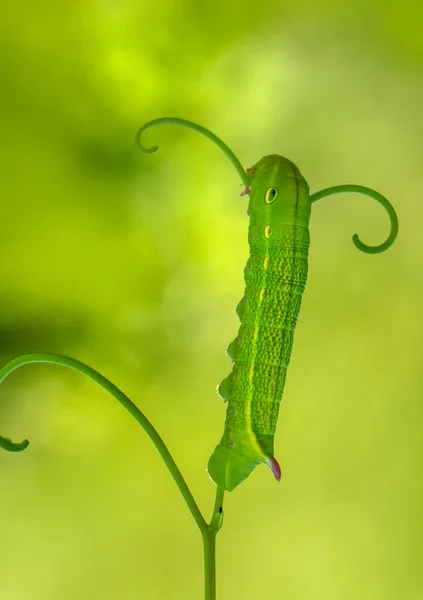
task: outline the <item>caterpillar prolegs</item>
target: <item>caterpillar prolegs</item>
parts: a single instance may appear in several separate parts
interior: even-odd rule
[[[142,151],[148,155],[158,150],[157,146],[147,150],[140,144],[141,136],[148,128],[165,123],[175,123],[198,131],[216,143],[227,154],[246,187],[240,196],[249,195],[248,214],[250,218],[248,234],[250,253],[244,272],[246,288],[243,297],[237,308],[240,324],[238,335],[226,350],[233,363],[232,373],[223,380],[218,389],[219,394],[227,403],[226,420],[223,436],[209,460],[208,473],[218,486],[230,492],[247,478],[258,464],[267,463],[278,481],[281,475],[280,467],[274,456],[274,436],[292,348],[294,332],[306,283],[308,266],[309,232],[308,227],[312,203],[329,195],[345,192],[355,192],[367,195],[381,203],[389,215],[391,230],[387,240],[378,246],[367,246],[354,234],[353,243],[361,251],[371,254],[382,252],[391,246],[397,236],[398,222],[394,208],[384,196],[369,188],[357,185],[344,185],[327,188],[310,196],[308,185],[296,166],[286,158],[276,155],[266,156],[246,171],[231,150],[210,131],[192,122],[176,118],[160,118],[147,123],[137,132],[137,140]]]

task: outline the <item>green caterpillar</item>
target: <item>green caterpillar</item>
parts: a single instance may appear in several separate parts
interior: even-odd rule
[[[247,213],[250,217],[248,237],[251,252],[244,271],[246,289],[237,310],[241,325],[237,336],[226,351],[234,364],[231,374],[223,380],[218,389],[220,396],[228,403],[223,437],[209,460],[208,473],[217,485],[229,492],[244,481],[257,465],[266,462],[279,482],[282,470],[274,456],[274,437],[280,404],[291,354],[294,332],[306,283],[308,266],[307,260],[310,240],[308,227],[312,203],[324,197],[337,193],[356,192],[368,195],[382,204],[390,217],[391,231],[386,241],[378,246],[367,246],[355,235],[352,241],[359,250],[371,254],[382,252],[391,246],[398,234],[398,221],[394,208],[384,196],[369,188],[356,185],[335,186],[310,195],[308,185],[296,166],[286,158],[276,155],[266,156],[246,171],[231,150],[210,131],[192,122],[176,118],[160,118],[147,123],[137,132],[137,140],[142,151],[148,155],[158,150],[157,146],[147,150],[141,144],[141,136],[149,128],[159,124],[174,123],[193,129],[205,135],[219,146],[233,163],[245,186],[241,196],[249,195],[249,205]]]

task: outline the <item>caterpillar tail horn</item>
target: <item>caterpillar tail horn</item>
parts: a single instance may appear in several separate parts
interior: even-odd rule
[[[248,448],[243,447],[239,449],[229,446],[227,441],[222,440],[213,453],[209,460],[207,469],[210,477],[217,485],[227,491],[232,491],[250,475],[257,465],[264,463],[268,465],[277,481],[281,480],[281,469],[278,462],[274,456],[269,454],[267,455],[252,446]]]

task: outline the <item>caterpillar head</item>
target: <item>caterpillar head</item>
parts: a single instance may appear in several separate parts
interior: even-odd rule
[[[254,167],[247,170],[251,177],[251,182],[248,190],[250,199],[248,208],[252,221],[264,224],[272,224],[283,223],[307,227],[309,222],[311,207],[308,185],[298,169],[292,162],[282,156],[274,155],[264,156]]]

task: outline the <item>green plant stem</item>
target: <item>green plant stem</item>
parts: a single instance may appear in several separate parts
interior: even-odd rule
[[[13,359],[0,369],[0,384],[13,370],[30,363],[52,363],[68,367],[86,375],[114,396],[135,419],[148,435],[163,459],[182,495],[194,519],[202,533],[206,531],[208,526],[197,505],[179,469],[161,437],[152,424],[140,410],[129,398],[104,376],[85,364],[75,359],[63,355],[48,353],[35,353],[23,355]],[[13,444],[10,440],[0,437],[0,446],[7,450],[24,450],[28,444],[27,440],[19,444]]]
[[[368,254],[375,254],[383,252],[389,248],[394,242],[398,233],[398,218],[395,210],[387,198],[378,192],[370,188],[364,186],[352,184],[346,184],[323,189],[315,193],[310,196],[310,202],[313,203],[328,196],[340,193],[357,193],[369,196],[381,204],[385,209],[389,217],[391,228],[390,233],[386,241],[379,245],[375,246],[370,246],[361,242],[358,235],[354,233],[353,242],[357,249]]]
[[[214,507],[212,517],[207,529],[203,534],[204,561],[205,583],[205,600],[215,600],[216,596],[216,562],[215,558],[216,536],[222,526],[223,520],[223,505],[224,489],[217,487]]]
[[[216,600],[216,570],[215,545],[216,536],[209,533],[205,536],[203,536],[204,558],[205,587],[205,600]]]
[[[112,395],[135,419],[148,435],[160,454],[182,495],[202,535],[204,552],[205,584],[205,600],[216,600],[215,538],[222,525],[223,519],[223,504],[224,490],[217,487],[214,507],[210,523],[206,522],[181,473],[163,440],[151,423],[141,411],[127,396],[105,377],[95,370],[78,360],[62,355],[50,353],[35,353],[20,356],[13,359],[4,365],[0,370],[0,383],[17,368],[32,363],[45,363],[56,364],[70,368],[84,374],[97,383]],[[16,444],[9,439],[0,436],[0,447],[11,452],[18,452],[24,450],[29,444],[28,439]]]
[[[209,130],[202,126],[187,120],[175,117],[162,117],[150,121],[144,124],[138,131],[136,135],[136,143],[144,154],[152,154],[158,151],[158,146],[154,146],[150,148],[145,148],[141,143],[141,138],[146,131],[152,127],[165,124],[176,124],[193,130],[205,136],[215,143],[227,156],[235,168],[246,187],[249,185],[251,179],[251,175],[245,171],[245,170],[238,159],[229,147],[219,138]]]

